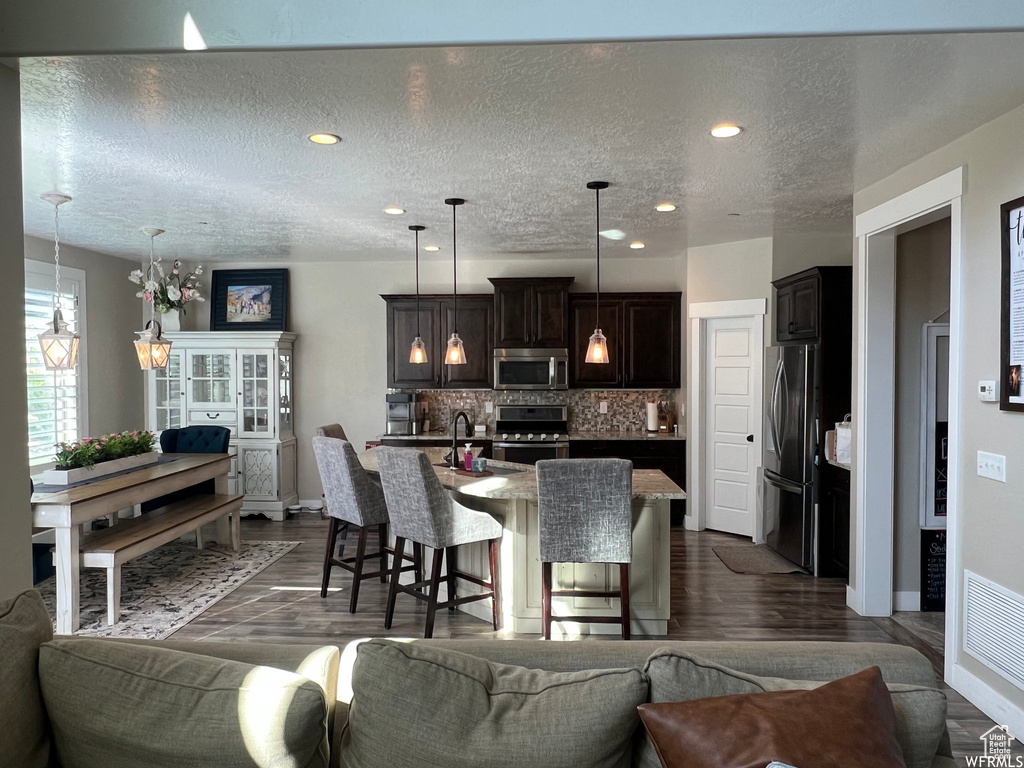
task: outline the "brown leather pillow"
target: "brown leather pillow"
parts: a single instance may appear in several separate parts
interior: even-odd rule
[[[664,768],[763,768],[774,760],[806,768],[907,768],[897,739],[894,706],[878,667],[871,668],[811,690],[777,691],[708,698],[690,701],[640,705],[639,713]]]

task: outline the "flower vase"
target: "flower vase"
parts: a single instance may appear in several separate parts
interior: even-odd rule
[[[159,320],[163,332],[176,332],[181,330],[179,310],[171,310],[160,315]]]

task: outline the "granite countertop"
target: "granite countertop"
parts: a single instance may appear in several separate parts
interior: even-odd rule
[[[613,430],[578,430],[569,433],[570,440],[599,440],[603,441],[612,440],[686,440],[683,430],[678,435],[671,432],[660,432],[652,433],[645,430],[641,431]]]
[[[514,474],[497,474],[493,476],[477,478],[456,474],[443,467],[433,467],[443,486],[461,493],[483,498],[502,499],[537,499],[536,473],[533,466],[516,463],[488,460],[488,468],[517,470]],[[686,499],[686,493],[659,470],[633,470],[633,497],[639,499]],[[379,473],[375,449],[359,454],[360,463],[368,472],[375,474]],[[439,463],[447,452],[445,448],[422,448],[433,464]]]
[[[685,430],[681,429],[679,435],[669,432],[650,433],[646,431],[606,430],[576,430],[568,433],[568,440],[598,440],[602,441],[613,440],[686,440]],[[417,435],[380,435],[375,439],[379,441],[394,440],[425,441],[434,441],[438,440],[451,441],[451,433],[439,432],[431,432]],[[501,436],[489,431],[481,434],[476,434],[472,437],[459,436],[457,442],[460,446],[467,442],[484,442],[493,441]]]

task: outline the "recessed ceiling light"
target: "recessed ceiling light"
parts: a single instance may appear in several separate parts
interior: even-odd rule
[[[436,245],[426,245],[428,246],[424,246],[424,250],[427,251],[431,252],[435,252],[440,250],[440,247]]]
[[[397,215],[404,214],[405,210],[399,207],[392,206],[384,209],[384,213],[392,215]]]
[[[314,133],[307,137],[311,142],[322,145],[332,145],[341,142],[341,138],[335,134],[325,133]]]
[[[632,249],[643,249],[646,245],[642,242],[636,241],[638,242],[632,242],[629,247]]]
[[[609,229],[598,232],[600,235],[608,239],[617,241],[625,239],[626,235],[622,230],[616,229]]]
[[[711,135],[717,138],[726,138],[733,137],[739,134],[743,130],[739,126],[728,124],[715,126],[711,131]]]
[[[670,212],[676,210],[676,205],[671,203],[665,202],[656,205],[656,211],[661,212]]]

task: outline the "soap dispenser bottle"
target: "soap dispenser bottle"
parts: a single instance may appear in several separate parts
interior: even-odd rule
[[[465,446],[464,459],[464,469],[467,471],[472,471],[472,463],[473,459],[472,448],[472,444],[468,442]]]

